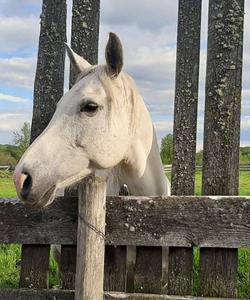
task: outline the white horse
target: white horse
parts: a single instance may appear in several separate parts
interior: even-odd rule
[[[102,174],[108,178],[108,185],[107,194],[117,196],[121,185],[126,184],[131,195],[170,195],[170,185],[166,178],[161,161],[155,133],[149,113],[139,92],[132,78],[122,70],[123,62],[122,45],[116,34],[110,33],[108,43],[106,47],[106,65],[93,66],[67,46],[67,51],[73,68],[77,75],[77,80],[75,84],[59,101],[53,117],[46,129],[33,143],[25,153],[16,167],[14,175],[15,186],[19,197],[27,204],[34,207],[44,207],[53,202],[58,188],[63,188],[80,181],[91,173],[98,175]]]

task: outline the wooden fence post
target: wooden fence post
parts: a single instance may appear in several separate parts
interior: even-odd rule
[[[34,100],[33,115],[31,131],[31,143],[45,129],[54,113],[57,103],[63,94],[64,78],[64,71],[65,49],[64,43],[66,40],[66,0],[43,0],[43,5],[41,17],[41,26],[39,42],[39,48],[36,75],[34,89]],[[48,273],[50,245],[22,245],[22,255],[20,281],[20,287],[48,288]]]
[[[92,64],[97,64],[98,60],[98,48],[99,28],[100,6],[100,0],[85,1],[79,0],[73,0],[72,13],[71,43],[71,47],[77,54],[82,56]],[[60,266],[61,278],[61,282],[62,288],[70,289],[74,289],[75,285],[75,273],[76,265],[75,261],[76,255],[76,246],[61,245],[61,261]],[[77,190],[65,190],[65,197],[73,195],[77,195]],[[70,72],[70,81],[69,86],[72,87],[75,79],[72,70]]]
[[[178,26],[177,49],[176,76],[175,99],[174,128],[173,154],[172,177],[172,195],[193,195],[195,183],[195,165],[196,143],[197,112],[198,96],[199,65],[200,47],[201,9],[201,0],[179,0]],[[169,252],[168,286],[167,293],[177,295],[188,295],[192,294],[193,248],[176,248],[170,247]]]
[[[105,237],[106,198],[106,180],[97,177],[91,176],[86,178],[79,188],[78,226],[77,241],[77,256],[76,277],[75,300],[103,300],[104,265]]]
[[[208,44],[206,86],[205,121],[204,130],[204,145],[203,174],[202,187],[204,195],[238,195],[239,167],[240,118],[242,77],[243,29],[244,7],[244,0],[230,0],[226,1],[216,0],[210,0],[209,9],[208,36]],[[220,297],[235,297],[237,290],[237,249],[207,249],[203,248],[201,251],[201,295],[205,296]]]

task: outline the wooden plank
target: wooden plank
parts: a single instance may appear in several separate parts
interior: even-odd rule
[[[114,300],[118,299],[127,300],[232,300],[232,298],[211,298],[202,297],[182,296],[172,296],[166,295],[146,294],[128,294],[122,293],[106,292],[105,295],[104,300]],[[233,298],[235,299],[233,300],[241,300],[239,299]]]
[[[50,245],[22,245],[21,264],[20,281],[19,285],[23,288],[48,288],[49,263],[49,259]]]
[[[239,169],[240,114],[241,106],[242,72],[243,34],[244,6],[244,0],[230,1],[210,0],[209,9],[208,34],[208,46],[207,63],[206,86],[205,121],[204,130],[204,146],[203,169],[202,190],[205,195],[238,195]],[[205,249],[201,249],[201,294],[205,296],[236,297],[237,284],[237,250],[233,249],[221,251],[216,249],[211,251]],[[219,263],[221,260],[226,267],[222,267]]]
[[[105,235],[106,200],[106,180],[92,176],[88,176],[79,187],[79,197],[78,220],[77,247],[76,279],[75,296],[75,300],[99,300],[103,299],[104,267]]]
[[[161,294],[161,288],[162,266],[162,249],[159,247],[153,248],[154,251],[152,251],[152,247],[137,247],[136,260],[134,275],[134,288],[135,292],[140,293],[148,293]]]
[[[12,299],[19,300],[74,300],[74,291],[64,290],[59,290],[37,289],[0,289],[0,300],[14,300]],[[105,292],[103,300],[114,300],[118,299],[127,300],[231,300],[231,298],[208,298],[202,297],[180,296],[157,295],[151,294],[130,294],[110,292]],[[235,299],[233,300],[245,300],[243,299]]]
[[[64,43],[66,40],[66,0],[60,1],[43,0],[41,19],[41,27],[40,32],[38,56],[36,74],[34,88],[34,97],[33,114],[31,130],[31,143],[45,129],[54,113],[58,101],[63,94],[64,84],[64,71],[65,51]],[[30,286],[40,288],[44,288],[48,287],[48,263],[50,247],[45,245],[27,245],[22,245],[22,260],[20,278],[20,287],[26,287]]]
[[[74,300],[74,292],[72,291],[59,290],[37,289],[26,289],[22,288],[24,289],[0,289],[0,300]]]
[[[0,221],[0,239],[1,243],[37,244],[64,244],[69,245],[76,244],[77,216],[77,198],[69,198],[67,199],[63,197],[56,199],[52,205],[45,209],[33,209],[25,206],[17,199],[1,199],[0,202]]]
[[[185,295],[192,294],[192,290],[193,284],[192,280],[193,278],[192,273],[193,275],[193,248],[176,248],[170,247],[169,252],[169,256],[168,279],[169,277],[168,283],[168,287],[167,291],[172,295],[184,294]]]
[[[249,247],[250,237],[249,227],[250,225],[250,197],[215,197],[175,196],[160,198],[162,197],[130,197],[108,197],[107,208],[106,242],[121,245],[163,246],[190,247],[194,245],[202,247],[227,247],[231,248],[240,247]],[[130,222],[127,221],[128,214],[130,214]],[[133,208],[133,214],[131,214],[131,208]]]
[[[113,245],[165,246],[182,247],[190,247],[194,245],[201,247],[218,247],[231,248],[250,247],[250,197],[220,196],[206,196],[202,197],[190,196],[146,197],[107,197],[106,238],[106,244]],[[60,244],[71,245],[76,244],[77,198],[58,198],[52,205],[42,210],[27,208],[16,200],[12,201],[0,200],[0,243],[28,243]],[[126,220],[130,213],[130,222]],[[133,214],[131,214],[131,208],[133,208]]]
[[[60,275],[61,285],[62,289],[69,290],[73,290],[75,287],[75,283],[76,263],[76,246],[72,245],[62,245],[61,248],[60,270]]]
[[[196,139],[198,95],[200,44],[201,14],[201,0],[179,0],[178,21],[177,50],[176,69],[175,102],[174,121],[173,144],[172,186],[172,195],[194,195],[195,171]],[[185,295],[192,294],[192,282],[193,250],[189,248],[169,248],[168,273],[168,293],[176,295],[180,294]]]
[[[104,279],[104,290],[109,291],[118,291],[122,292],[129,291],[129,292],[134,290],[134,284],[133,261],[131,266],[130,259],[126,259],[131,257],[129,251],[130,253],[131,248],[124,246],[105,246],[105,256]],[[119,195],[129,195],[128,190],[126,186],[121,186],[120,189]]]
[[[227,294],[229,298],[229,291],[231,291],[231,297],[235,297],[236,291],[235,278],[237,278],[237,268],[233,267],[237,265],[237,261],[238,259],[237,252],[233,251],[222,249],[214,249],[203,248],[201,251],[201,273],[200,277],[201,287],[202,294],[206,295],[217,294],[215,295]],[[208,276],[208,278],[204,278],[210,270],[211,274],[216,274],[217,276]],[[227,272],[235,272],[229,274]],[[219,275],[220,280],[217,279]],[[235,290],[231,288],[234,286]],[[233,265],[227,265],[231,263]]]
[[[122,292],[125,291],[126,275],[126,246],[106,246],[105,249],[105,263],[104,274],[105,272],[104,281],[104,290],[109,291],[118,291]]]

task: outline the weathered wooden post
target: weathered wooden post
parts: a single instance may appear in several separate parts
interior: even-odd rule
[[[206,101],[205,110],[204,143],[203,176],[202,185],[203,195],[238,195],[239,169],[240,116],[242,80],[243,27],[244,9],[244,0],[232,0],[226,1],[214,0],[210,0],[209,9],[208,36],[208,49],[206,83]],[[237,286],[237,249],[213,249],[201,248],[201,295],[215,297],[235,297]]]
[[[45,129],[54,113],[58,100],[63,96],[64,76],[64,70],[65,48],[64,44],[66,40],[66,0],[43,0],[43,4],[41,18],[41,24],[37,65],[36,75],[34,89],[34,102],[32,123],[31,132],[31,143]],[[22,245],[22,253],[20,281],[20,287],[48,288],[48,273],[50,245]]]
[[[177,47],[176,77],[175,98],[174,129],[173,154],[172,179],[172,195],[194,195],[195,171],[196,137],[198,94],[199,66],[201,15],[201,0],[189,0],[191,1],[179,0],[178,28]],[[168,293],[176,295],[183,295],[192,294],[193,249],[180,247],[176,248],[170,247],[169,252]]]
[[[99,177],[91,176],[86,178],[79,188],[78,226],[77,241],[77,260],[76,275],[75,300],[103,300],[104,265],[105,237],[106,196],[106,180]]]

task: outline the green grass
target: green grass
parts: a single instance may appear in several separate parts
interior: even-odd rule
[[[21,250],[20,245],[0,245],[0,288],[12,287],[17,288],[19,279],[20,268]],[[250,249],[239,249],[238,281],[238,297],[243,298],[250,298],[249,283],[250,257]],[[12,179],[12,174],[8,172],[0,172],[0,197],[16,197],[16,193],[14,187]],[[250,195],[250,171],[240,171],[240,195]],[[194,294],[198,296],[199,290],[199,249],[195,247],[194,250],[194,269],[193,273],[194,277]],[[57,265],[53,258],[50,255],[50,269],[49,286],[52,287],[59,286]],[[201,195],[201,184],[202,176],[201,172],[196,172],[196,184],[195,191],[196,195]],[[170,178],[170,173],[166,175]]]
[[[16,197],[16,193],[12,177],[12,172],[0,171],[0,197]]]

